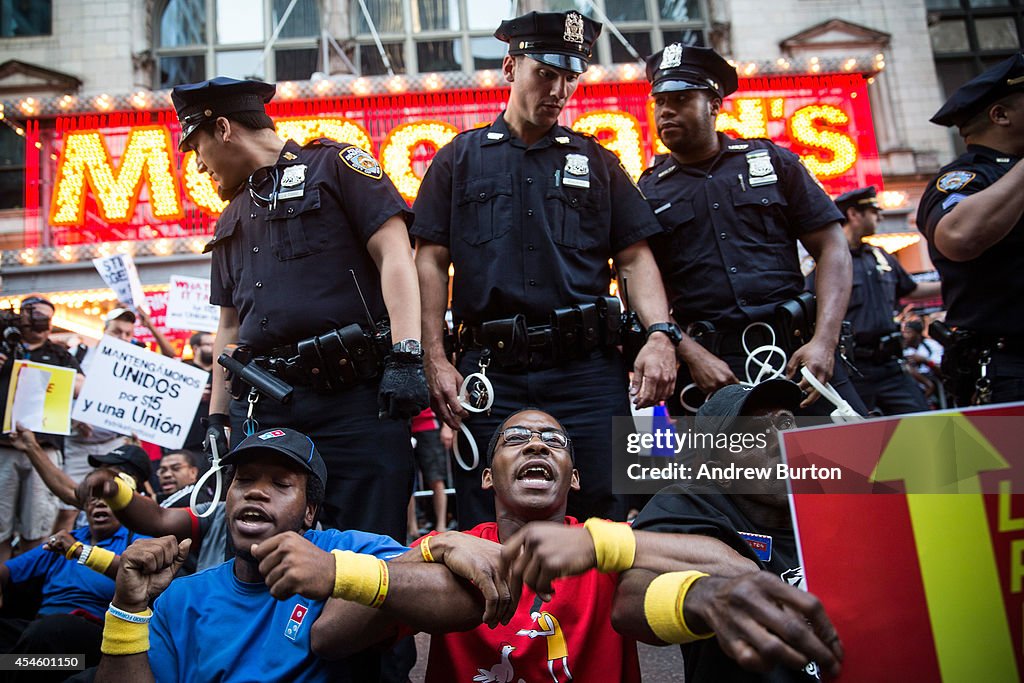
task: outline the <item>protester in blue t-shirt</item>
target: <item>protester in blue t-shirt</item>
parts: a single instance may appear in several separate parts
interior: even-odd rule
[[[82,549],[102,548],[116,555],[122,553],[135,538],[147,538],[132,534],[120,524],[103,501],[93,498],[88,501],[85,510],[89,525],[70,533],[70,559],[64,558],[68,544],[53,536],[44,546],[35,548],[0,565],[0,603],[4,591],[15,585],[42,578],[40,607],[36,619],[0,619],[0,652],[39,654],[82,653],[86,655],[86,665],[95,665],[99,660],[102,629],[102,617],[114,593],[115,581],[85,563],[89,556]],[[84,553],[86,560],[77,561]]]
[[[102,658],[95,681],[155,680],[160,681],[353,681],[348,663],[323,661],[310,651],[310,632],[326,601],[297,596],[293,586],[325,583],[328,596],[336,584],[336,559],[331,550],[351,551],[364,561],[390,560],[408,550],[388,537],[355,531],[311,531],[325,489],[326,467],[310,438],[290,429],[271,429],[250,436],[222,461],[236,469],[226,497],[226,519],[235,557],[217,567],[170,582],[188,552],[191,540],[167,536],[137,544],[122,557],[114,598],[106,617]],[[118,486],[114,507],[132,498]],[[147,607],[155,597],[151,619]]]

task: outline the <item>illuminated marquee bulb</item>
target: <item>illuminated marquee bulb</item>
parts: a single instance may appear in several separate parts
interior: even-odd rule
[[[422,179],[415,174],[412,165],[413,152],[419,144],[427,144],[439,149],[450,142],[458,133],[458,129],[449,123],[434,121],[418,121],[400,125],[391,131],[381,147],[380,157],[384,169],[403,197],[408,201],[412,201],[418,192]]]
[[[183,168],[183,183],[186,196],[196,205],[207,212],[215,216],[219,215],[226,207],[228,202],[221,200],[211,177],[207,174],[199,171],[194,150],[185,154],[182,164]]]
[[[436,73],[432,73],[423,78],[423,87],[429,91],[435,91],[441,89],[443,86],[443,81],[440,75]]]
[[[596,83],[602,81],[606,75],[604,68],[599,65],[593,65],[584,73],[582,78],[589,83]]]
[[[19,104],[19,108],[25,115],[31,116],[36,113],[38,103],[33,97],[27,97]]]
[[[59,163],[52,199],[50,222],[54,225],[82,225],[85,209],[84,192],[86,185],[92,188],[101,217],[107,222],[122,223],[131,220],[142,183],[147,185],[153,216],[166,220],[183,218],[177,177],[172,171],[169,130],[162,125],[132,128],[116,172],[101,132],[94,131],[76,132],[67,136]]]
[[[615,154],[631,178],[636,181],[644,170],[643,150],[640,125],[636,118],[626,112],[599,111],[583,114],[573,123],[572,128],[577,131],[594,135],[604,147]],[[600,139],[599,132],[611,132],[610,139]]]
[[[641,70],[636,64],[630,63],[622,64],[620,71],[621,78],[626,81],[633,81],[638,79],[641,75]]]
[[[372,85],[368,79],[363,77],[359,77],[352,82],[351,89],[354,94],[361,96],[366,96],[372,92]]]
[[[289,100],[294,99],[297,95],[297,88],[294,82],[286,81],[278,84],[277,94],[284,100]]]
[[[830,127],[842,126],[849,122],[849,116],[840,109],[831,105],[810,105],[797,110],[790,119],[791,138],[800,145],[825,151],[830,158],[824,161],[813,155],[802,155],[801,159],[810,172],[817,177],[826,179],[838,176],[852,168],[858,158],[858,150],[852,139],[846,134],[830,129],[823,129],[817,126],[818,120]]]
[[[391,92],[396,94],[405,92],[407,88],[407,84],[404,78],[401,76],[396,75],[386,81],[386,88]]]
[[[314,86],[314,90],[318,95],[323,96],[327,94],[332,88],[332,84],[330,80],[324,79],[320,79]]]
[[[148,109],[151,105],[151,99],[149,93],[142,91],[138,91],[131,97],[131,105],[137,109]]]
[[[494,72],[490,70],[482,70],[478,76],[479,84],[483,87],[487,88],[492,87],[496,84],[496,77]]]
[[[113,101],[110,96],[106,94],[103,94],[94,99],[94,103],[97,109],[102,111],[106,111],[110,110],[113,106]]]
[[[732,100],[732,111],[721,110],[716,121],[716,130],[720,132],[735,132],[739,138],[749,138],[768,137],[765,101],[761,98],[737,98]]]
[[[276,130],[279,136],[293,140],[300,145],[304,145],[310,141],[319,138],[328,138],[339,142],[348,143],[369,151],[372,151],[372,142],[367,130],[355,122],[339,117],[328,118],[284,118],[276,120]]]

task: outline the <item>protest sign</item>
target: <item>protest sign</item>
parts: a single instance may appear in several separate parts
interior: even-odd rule
[[[1024,596],[1020,590],[1024,576],[1024,463],[1019,441],[1024,423],[1024,403],[870,421],[848,425],[783,433],[787,464],[841,464],[846,483],[841,487],[835,482],[791,481],[795,522],[806,587],[822,601],[841,638],[845,653],[842,680],[1019,680],[1024,668]]]
[[[126,306],[137,309],[141,306],[146,309],[144,294],[137,270],[131,256],[127,254],[115,254],[110,256],[95,258],[93,264],[107,285],[115,294],[118,301]]]
[[[70,419],[76,370],[25,360],[15,360],[12,369],[12,377],[7,397],[3,428],[4,432],[11,432],[15,423],[19,422],[34,432],[65,435],[70,434]]]
[[[124,434],[135,434],[141,439],[169,448],[179,448],[183,445],[207,382],[207,372],[105,335],[94,351],[87,378],[75,404],[73,419]]]
[[[210,304],[210,279],[173,275],[170,280],[167,299],[166,320],[165,324],[167,328],[210,332],[216,332],[219,322],[219,308]]]

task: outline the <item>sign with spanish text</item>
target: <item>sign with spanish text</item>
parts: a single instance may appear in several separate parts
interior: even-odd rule
[[[3,428],[4,432],[10,432],[17,422],[34,432],[53,434],[69,435],[75,378],[77,373],[75,369],[16,359],[12,368],[12,378],[6,400],[6,406]]]
[[[116,254],[93,259],[93,263],[106,284],[114,293],[119,303],[134,309],[142,308],[148,311],[140,279],[135,265],[131,256],[127,254]]]
[[[187,435],[207,381],[208,373],[197,368],[104,335],[93,353],[88,375],[74,407],[73,419],[123,434],[133,434],[144,440],[172,449],[181,448]]]
[[[807,589],[819,597],[840,636],[845,654],[841,680],[1018,681],[1024,671],[1024,594],[1024,462],[1019,439],[1024,430],[1024,404],[1010,404],[879,420],[783,434],[788,467],[838,466],[846,482],[790,478],[796,529]]]
[[[165,324],[166,328],[207,332],[216,332],[219,322],[219,308],[210,304],[210,279],[185,276],[173,275],[170,280],[167,300]]]

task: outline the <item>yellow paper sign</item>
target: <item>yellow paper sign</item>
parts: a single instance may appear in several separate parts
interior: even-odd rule
[[[41,433],[70,435],[71,414],[75,377],[77,373],[75,369],[56,366],[24,360],[15,360],[13,365],[11,382],[6,399],[6,406],[3,427],[5,433],[13,430],[13,418],[16,418],[33,431]],[[23,395],[18,397],[19,411],[24,410],[27,421],[19,416],[15,416],[15,399],[18,392],[19,380],[24,376],[35,379],[39,377],[41,372],[49,374],[44,396],[41,402],[41,411],[37,410],[39,403],[39,395],[25,395],[29,386],[22,386]],[[24,375],[23,368],[30,371],[28,375]]]

